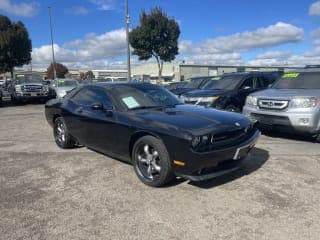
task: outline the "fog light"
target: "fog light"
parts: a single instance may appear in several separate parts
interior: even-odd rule
[[[309,118],[300,118],[299,120],[299,124],[302,125],[308,125],[309,123]]]
[[[185,163],[183,161],[175,160],[173,161],[175,165],[180,166],[185,166]]]

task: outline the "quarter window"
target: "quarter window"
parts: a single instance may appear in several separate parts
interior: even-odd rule
[[[112,106],[112,104],[105,91],[101,89],[97,88],[85,88],[81,90],[74,96],[73,96],[71,100],[77,104],[85,106],[90,106],[95,103],[101,103],[105,106],[110,107]]]

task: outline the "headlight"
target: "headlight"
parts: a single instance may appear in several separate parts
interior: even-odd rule
[[[219,96],[214,96],[212,97],[205,97],[199,98],[199,102],[204,103],[212,103],[218,99],[219,99]]]
[[[61,98],[65,96],[66,94],[66,92],[65,91],[61,91],[58,93],[58,97]]]
[[[191,140],[191,145],[193,149],[195,149],[199,147],[200,146],[206,145],[210,140],[211,142],[211,135],[202,135],[204,136],[199,136],[193,137],[192,142]]]
[[[316,106],[319,101],[317,98],[313,97],[309,98],[305,97],[300,97],[302,98],[295,98],[291,100],[291,107],[294,108],[311,108]]]
[[[48,92],[49,91],[49,87],[45,85],[45,86],[42,87],[43,92]]]
[[[24,87],[20,85],[16,85],[15,87],[15,91],[18,92],[22,92],[24,89]]]
[[[253,96],[248,96],[246,99],[246,105],[257,106],[257,97]]]

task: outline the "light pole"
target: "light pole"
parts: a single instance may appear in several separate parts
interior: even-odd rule
[[[130,82],[131,78],[131,74],[130,57],[130,53],[129,36],[129,31],[130,17],[128,11],[128,0],[125,0],[125,9],[126,19],[125,17],[126,23],[126,35],[127,51],[127,78]]]
[[[54,47],[53,42],[53,34],[52,27],[51,12],[51,7],[48,7],[49,15],[50,28],[51,38],[51,45],[52,51],[53,71],[53,78],[56,79],[56,75],[55,62]]]

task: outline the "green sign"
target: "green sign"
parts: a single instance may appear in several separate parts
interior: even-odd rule
[[[282,78],[297,78],[299,75],[299,73],[295,73],[291,72],[293,73],[286,73],[282,75]]]

